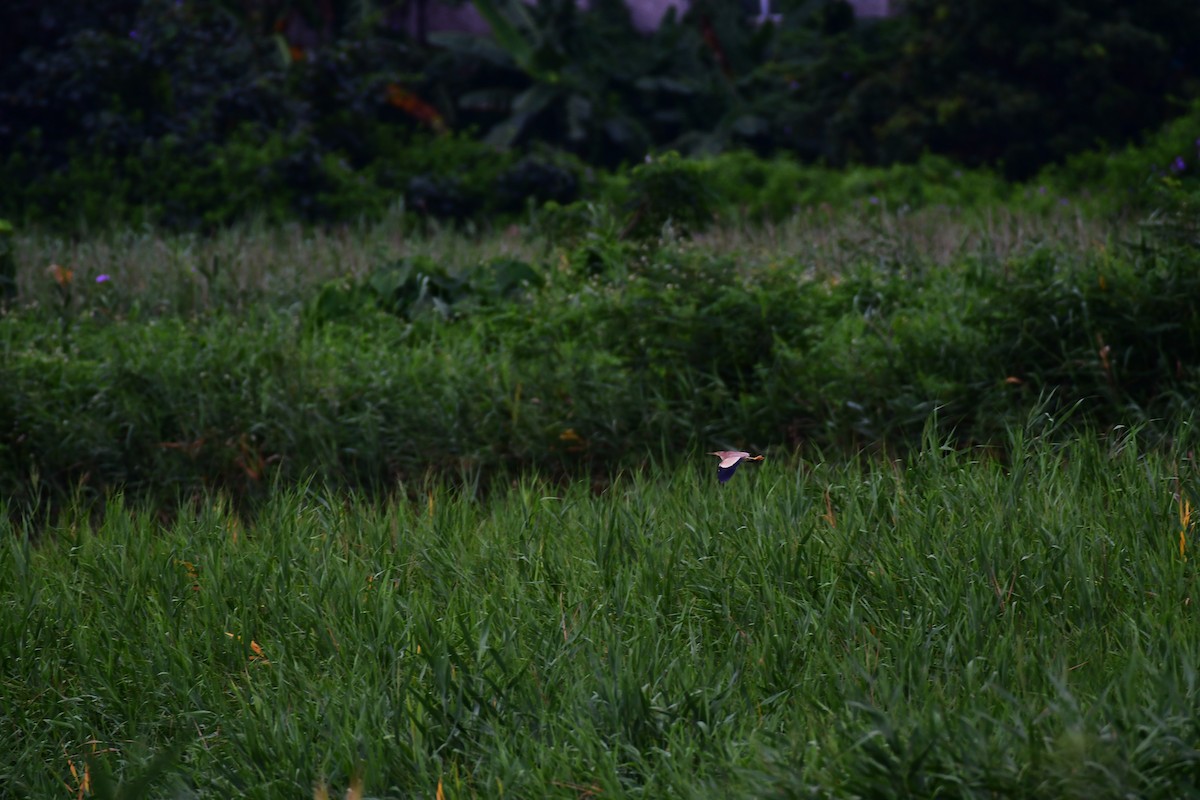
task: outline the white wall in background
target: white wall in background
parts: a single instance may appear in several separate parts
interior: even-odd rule
[[[401,14],[401,25],[411,33],[416,33],[423,28],[425,33],[440,31],[457,31],[486,35],[490,28],[470,3],[464,3],[459,6],[444,5],[433,0],[411,0]],[[669,10],[673,8],[680,17],[689,8],[689,0],[626,0],[634,26],[638,31],[647,32],[655,29]],[[878,17],[889,16],[892,12],[893,0],[848,0],[859,17]],[[762,21],[779,18],[771,12],[771,0],[759,0],[760,12],[755,17]],[[587,0],[579,0],[579,7],[586,8],[588,4]],[[532,3],[537,0],[525,0]]]

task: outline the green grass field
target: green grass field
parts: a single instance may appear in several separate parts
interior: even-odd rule
[[[1065,209],[1038,213],[925,211],[806,212],[779,226],[718,227],[701,236],[633,243],[599,232],[563,243],[512,231],[478,236],[408,233],[390,224],[327,231],[243,228],[205,239],[144,231],[66,239],[34,232],[15,237],[19,299],[0,315],[0,797],[562,797],[1200,798],[1200,564],[1191,509],[1200,503],[1191,418],[1200,375],[1200,259],[1194,246]],[[760,448],[768,457],[718,487],[712,448]]]
[[[71,796],[87,764],[134,780],[154,753],[168,752],[151,796],[302,797],[327,784],[337,794],[356,780],[373,797],[482,797],[1185,797],[1200,792],[1200,623],[1196,552],[1185,510],[1196,482],[1188,453],[1141,449],[1134,434],[1054,440],[1037,432],[1053,421],[1036,417],[1008,444],[1009,464],[987,451],[957,452],[929,443],[905,459],[826,462],[809,454],[746,467],[722,490],[709,457],[697,453],[681,467],[621,475],[600,495],[579,481],[563,487],[521,477],[483,499],[431,483],[413,500],[370,502],[315,487],[280,489],[245,522],[218,500],[179,510],[170,522],[113,498],[98,523],[66,515],[47,531],[37,520],[4,531],[0,562],[1,784],[8,796]]]

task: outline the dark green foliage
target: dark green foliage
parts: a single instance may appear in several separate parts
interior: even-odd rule
[[[85,761],[88,778],[88,796],[101,800],[139,800],[160,796],[153,792],[157,784],[173,781],[181,770],[182,756],[190,740],[181,740],[165,747],[151,758],[147,764],[141,766],[136,778],[118,779],[113,773],[113,768],[109,760],[92,754]]]
[[[911,160],[926,151],[946,154],[967,165],[987,164],[1002,166],[1010,177],[1027,178],[1045,164],[1104,142],[1113,145],[1130,141],[1177,111],[1172,105],[1200,90],[1200,55],[1194,45],[1200,37],[1200,7],[1185,0],[1138,2],[1076,0],[1055,3],[1027,2],[909,0],[896,24],[906,29],[902,44],[886,67],[857,81],[844,107],[858,109],[857,115],[842,114],[840,123],[847,145],[870,160]]]
[[[235,21],[209,4],[180,4],[163,0],[143,2],[98,4],[95,15],[74,16],[73,4],[59,3],[45,9],[22,9],[30,18],[56,31],[4,63],[4,116],[22,121],[20,127],[12,126],[0,140],[0,151],[25,153],[39,172],[61,170],[74,155],[106,155],[121,158],[137,153],[147,143],[172,135],[188,146],[219,142],[247,123],[265,132],[287,131],[287,126],[275,127],[284,120],[294,119],[300,108],[283,90],[287,79],[285,67],[269,42],[249,39]],[[86,145],[85,153],[72,152]]]
[[[645,239],[659,236],[669,223],[680,234],[704,229],[713,219],[715,197],[706,179],[705,166],[701,163],[680,158],[678,154],[670,152],[650,159],[632,169],[629,176],[628,195],[624,209],[627,215],[624,234],[635,239]]]
[[[6,6],[0,53],[0,214],[18,223],[45,222],[72,226],[151,221],[177,228],[210,229],[256,214],[269,220],[342,221],[379,217],[402,199],[414,213],[458,221],[508,220],[531,205],[591,198],[583,167],[555,151],[619,173],[652,152],[675,150],[691,155],[746,150],[771,156],[773,166],[816,160],[829,164],[914,162],[928,153],[1026,178],[1087,149],[1121,147],[1184,109],[1200,82],[1194,42],[1200,39],[1200,12],[1188,1],[1000,5],[991,0],[910,2],[893,20],[854,21],[845,2],[785,2],[781,24],[753,25],[738,3],[696,2],[682,19],[671,15],[650,35],[635,34],[621,0],[597,1],[585,15],[572,0],[475,2],[492,24],[492,39],[448,34],[408,37],[398,9],[386,3],[196,2],[105,0],[77,13],[73,3],[14,3]],[[766,180],[773,195],[751,201],[773,219],[790,206],[774,173]],[[1081,188],[1106,153],[1077,161],[1058,177]],[[1147,164],[1113,189],[1139,199]]]
[[[426,129],[439,123],[427,103],[411,113],[392,95],[417,98],[427,85],[414,69],[428,60],[383,24],[346,26],[336,39],[292,57],[282,39],[253,35],[251,20],[240,20],[215,4],[148,0],[109,15],[72,17],[60,6],[27,12],[48,27],[15,58],[0,61],[0,118],[22,122],[0,128],[0,175],[8,190],[0,199],[0,208],[18,220],[44,220],[72,225],[151,221],[177,228],[208,228],[256,215],[269,219],[344,220],[379,216],[402,198],[411,181],[425,174],[444,182],[467,181],[463,213],[491,212],[499,203],[477,201],[494,191],[495,181],[511,160],[459,137],[436,137]]]
[[[503,148],[528,140],[546,141],[572,149],[593,162],[612,164],[644,152],[653,142],[631,101],[634,79],[646,75],[660,57],[653,41],[638,36],[619,0],[600,0],[586,17],[571,0],[549,0],[531,6],[515,0],[481,0],[474,4],[491,24],[493,40],[463,34],[438,34],[433,41],[479,77],[461,88],[456,102],[460,113],[491,126],[485,140]]]
[[[545,281],[540,272],[520,259],[500,257],[452,274],[429,258],[415,257],[396,261],[377,268],[362,283],[343,279],[330,282],[321,288],[306,310],[304,322],[309,328],[336,321],[353,322],[362,314],[377,310],[411,320],[432,313],[441,319],[450,319],[478,310],[483,306],[513,300],[523,290],[540,288]]]
[[[13,239],[14,230],[12,224],[6,220],[0,218],[0,312],[17,299],[17,273]]]
[[[711,163],[681,158],[677,153],[669,152],[660,156],[647,158],[627,173],[610,177],[602,186],[603,202],[580,201],[564,207],[552,200],[536,214],[538,230],[551,241],[559,245],[572,244],[582,240],[600,250],[623,241],[652,243],[664,236],[684,236],[704,230],[714,220],[719,200],[729,200],[720,196],[709,179]],[[597,254],[601,261],[609,260]]]
[[[469,190],[463,185],[462,181],[452,176],[437,176],[422,174],[411,178],[405,189],[406,205],[421,214],[442,219],[463,220],[477,212],[477,199],[468,195]]]
[[[580,169],[576,166],[564,163],[564,159],[541,157],[530,155],[522,158],[498,176],[496,189],[500,197],[499,208],[509,211],[521,211],[527,204],[540,205],[550,202],[561,203],[570,203],[578,197],[581,191]]]
[[[1157,209],[1143,224],[1143,228],[1152,239],[1161,246],[1166,246],[1168,254],[1174,255],[1173,250],[1182,250],[1181,257],[1186,258],[1200,248],[1200,183],[1194,180],[1185,181],[1175,177],[1164,177],[1160,182]],[[1197,148],[1200,157],[1200,144]]]
[[[1082,399],[1087,407],[1106,406],[1135,409],[1146,416],[1155,416],[1179,403],[1177,379],[1191,371],[1200,358],[1200,265],[1194,255],[1161,254],[1150,248],[1132,262],[1142,264],[1140,270],[1119,255],[1064,269],[1050,252],[1016,263],[1002,287],[1010,303],[993,302],[976,306],[983,326],[1006,346],[1001,355],[1016,377],[1035,372],[1040,386],[1065,391]]]

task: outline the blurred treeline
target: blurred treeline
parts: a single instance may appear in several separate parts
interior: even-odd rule
[[[578,198],[595,169],[614,170],[666,149],[694,155],[744,151],[837,167],[912,162],[928,153],[1023,180],[1079,151],[1122,147],[1185,111],[1200,89],[1200,5],[1192,0],[906,0],[892,19],[859,20],[843,0],[792,0],[774,4],[779,20],[759,25],[738,2],[697,0],[682,18],[670,13],[654,33],[636,33],[622,0],[593,0],[585,14],[570,0],[473,0],[494,30],[491,38],[413,28],[414,3],[361,0],[94,0],[9,0],[0,16],[0,216],[24,223],[157,223],[175,227],[211,227],[252,215],[269,220],[335,221],[377,215],[400,203],[417,212],[461,218],[519,213],[528,203]]]

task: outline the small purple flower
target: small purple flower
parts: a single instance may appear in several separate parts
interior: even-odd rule
[[[879,203],[879,198],[876,196],[873,196],[869,197],[869,203],[873,205],[878,205]]]
[[[129,31],[129,38],[133,40],[138,40],[140,37],[139,31],[137,29],[133,29]]]
[[[1186,163],[1182,156],[1177,156],[1172,162],[1170,168],[1172,173],[1178,173],[1186,170]]]
[[[95,280],[96,284],[102,284],[107,282],[111,279],[110,275],[104,273],[97,276]]]

